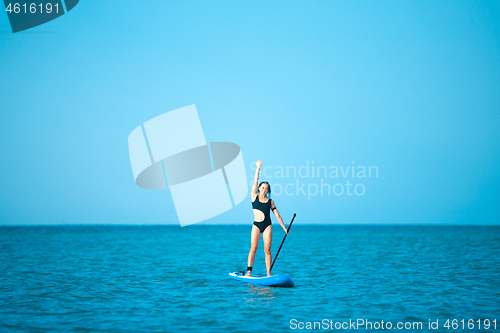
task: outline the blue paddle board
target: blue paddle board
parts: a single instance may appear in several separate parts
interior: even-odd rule
[[[257,285],[273,287],[294,287],[294,282],[290,277],[286,275],[275,275],[270,277],[257,275],[247,276],[244,275],[240,272],[233,272],[229,274],[229,278],[239,281]]]

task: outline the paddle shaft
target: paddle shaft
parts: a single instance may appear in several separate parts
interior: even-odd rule
[[[282,247],[287,236],[289,232],[293,222],[296,216],[295,212],[287,230],[287,234],[285,234],[284,239],[283,239],[278,251],[272,263],[272,265],[270,271],[271,271],[279,254]]]

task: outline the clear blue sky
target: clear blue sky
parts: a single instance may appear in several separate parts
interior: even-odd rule
[[[127,137],[134,128],[161,113],[196,103],[207,141],[227,141],[239,144],[250,176],[250,163],[260,158],[266,166],[302,166],[313,161],[315,166],[378,166],[378,178],[323,178],[328,184],[363,183],[364,195],[281,195],[273,197],[286,222],[296,211],[298,223],[379,223],[500,224],[500,2],[494,1],[166,1],[135,2],[82,0],[70,13],[38,27],[13,35],[6,13],[0,14],[0,73],[1,151],[0,224],[178,224],[170,191],[146,190],[135,186],[128,154]],[[249,201],[206,222],[211,223],[252,223],[253,215]],[[320,184],[322,178],[268,178],[272,185],[293,183]]]

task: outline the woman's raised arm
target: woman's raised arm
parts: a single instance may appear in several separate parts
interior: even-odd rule
[[[251,193],[252,197],[252,200],[257,196],[258,182],[260,170],[262,163],[261,159],[256,162],[256,170],[254,180],[252,187]]]

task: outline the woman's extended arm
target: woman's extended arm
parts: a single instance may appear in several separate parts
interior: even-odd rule
[[[256,166],[257,166],[251,192],[252,200],[257,196],[258,182],[260,170],[262,163],[261,159],[256,162]]]
[[[271,200],[271,208],[275,215],[278,221],[284,230],[287,235],[288,235],[288,233],[287,229],[284,224],[282,218],[279,213],[277,209],[273,200]]]

